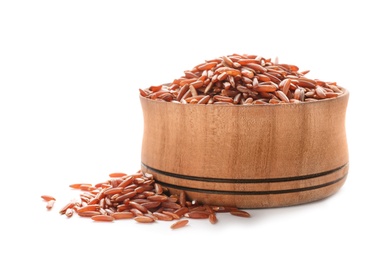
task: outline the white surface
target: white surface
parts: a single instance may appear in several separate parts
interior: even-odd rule
[[[7,259],[89,259],[123,258],[189,259],[227,258],[238,259],[364,259],[384,259],[384,176],[383,157],[384,137],[383,80],[384,66],[383,13],[378,1],[195,1],[191,2],[147,1],[0,1],[0,160],[1,184],[0,259]],[[351,92],[346,120],[350,157],[350,171],[346,183],[338,193],[326,200],[305,205],[278,209],[249,210],[253,218],[244,219],[219,214],[219,222],[213,226],[207,221],[191,221],[188,228],[172,231],[167,221],[144,226],[131,221],[97,223],[76,217],[69,219],[57,213],[58,209],[79,193],[70,190],[68,185],[75,182],[98,182],[107,179],[109,173],[117,171],[132,173],[139,169],[142,132],[142,118],[137,89],[166,82],[182,75],[183,71],[207,59],[232,53],[249,53],[274,58],[311,70],[310,77],[337,82]],[[40,197],[43,193],[58,197],[53,210],[48,213]]]

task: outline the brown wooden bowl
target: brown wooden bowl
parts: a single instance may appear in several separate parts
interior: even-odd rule
[[[345,128],[345,116],[349,95],[345,88],[344,93],[336,98],[298,104],[238,105],[203,105],[181,104],[158,101],[140,97],[143,114],[144,124],[141,157],[143,171],[151,173],[159,183],[177,193],[184,189],[189,199],[209,204],[245,208],[263,208],[287,206],[301,204],[323,199],[337,192],[346,180],[349,165],[348,149]]]

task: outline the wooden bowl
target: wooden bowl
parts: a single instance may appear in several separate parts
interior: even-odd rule
[[[182,104],[158,101],[140,97],[144,122],[144,127],[141,156],[142,170],[153,174],[155,179],[173,192],[185,191],[189,199],[213,205],[234,206],[241,208],[263,208],[287,206],[301,204],[323,199],[337,192],[346,180],[349,165],[348,150],[345,128],[345,116],[349,95],[345,88],[344,93],[336,98],[298,104],[238,105],[202,105]]]

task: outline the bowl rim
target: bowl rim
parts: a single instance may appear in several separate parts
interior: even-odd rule
[[[238,105],[233,103],[213,105],[215,107],[239,107],[246,108],[261,107],[294,106],[298,106],[311,105],[328,102],[332,102],[344,98],[348,98],[350,94],[349,90],[343,87],[339,88],[344,92],[336,97],[321,99],[319,99],[315,101],[301,102],[297,103],[279,103],[273,104],[269,103],[263,104]],[[209,105],[211,107],[212,104],[181,104],[183,103],[177,102],[168,101],[160,100],[156,99],[156,100],[145,97],[139,94],[139,98],[144,100],[148,100],[150,102],[157,102],[161,104],[164,103],[164,104],[168,104],[188,106],[207,106]],[[168,84],[164,84],[162,85],[166,85]]]

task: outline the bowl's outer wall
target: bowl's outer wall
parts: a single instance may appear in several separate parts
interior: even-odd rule
[[[300,104],[258,105],[188,105],[157,101],[141,97],[144,125],[141,159],[144,166],[150,168],[161,181],[182,187],[207,190],[216,192],[221,190],[241,192],[245,191],[261,195],[265,192],[269,199],[262,203],[240,203],[245,197],[229,198],[222,202],[249,207],[265,207],[297,204],[319,199],[332,194],[344,183],[348,168],[349,158],[345,127],[345,115],[350,93],[346,92],[337,98]],[[277,199],[272,199],[268,192],[287,191],[294,198],[287,200],[284,194],[276,195]],[[189,192],[210,203],[209,195],[202,194],[202,190],[196,194],[193,190]]]

